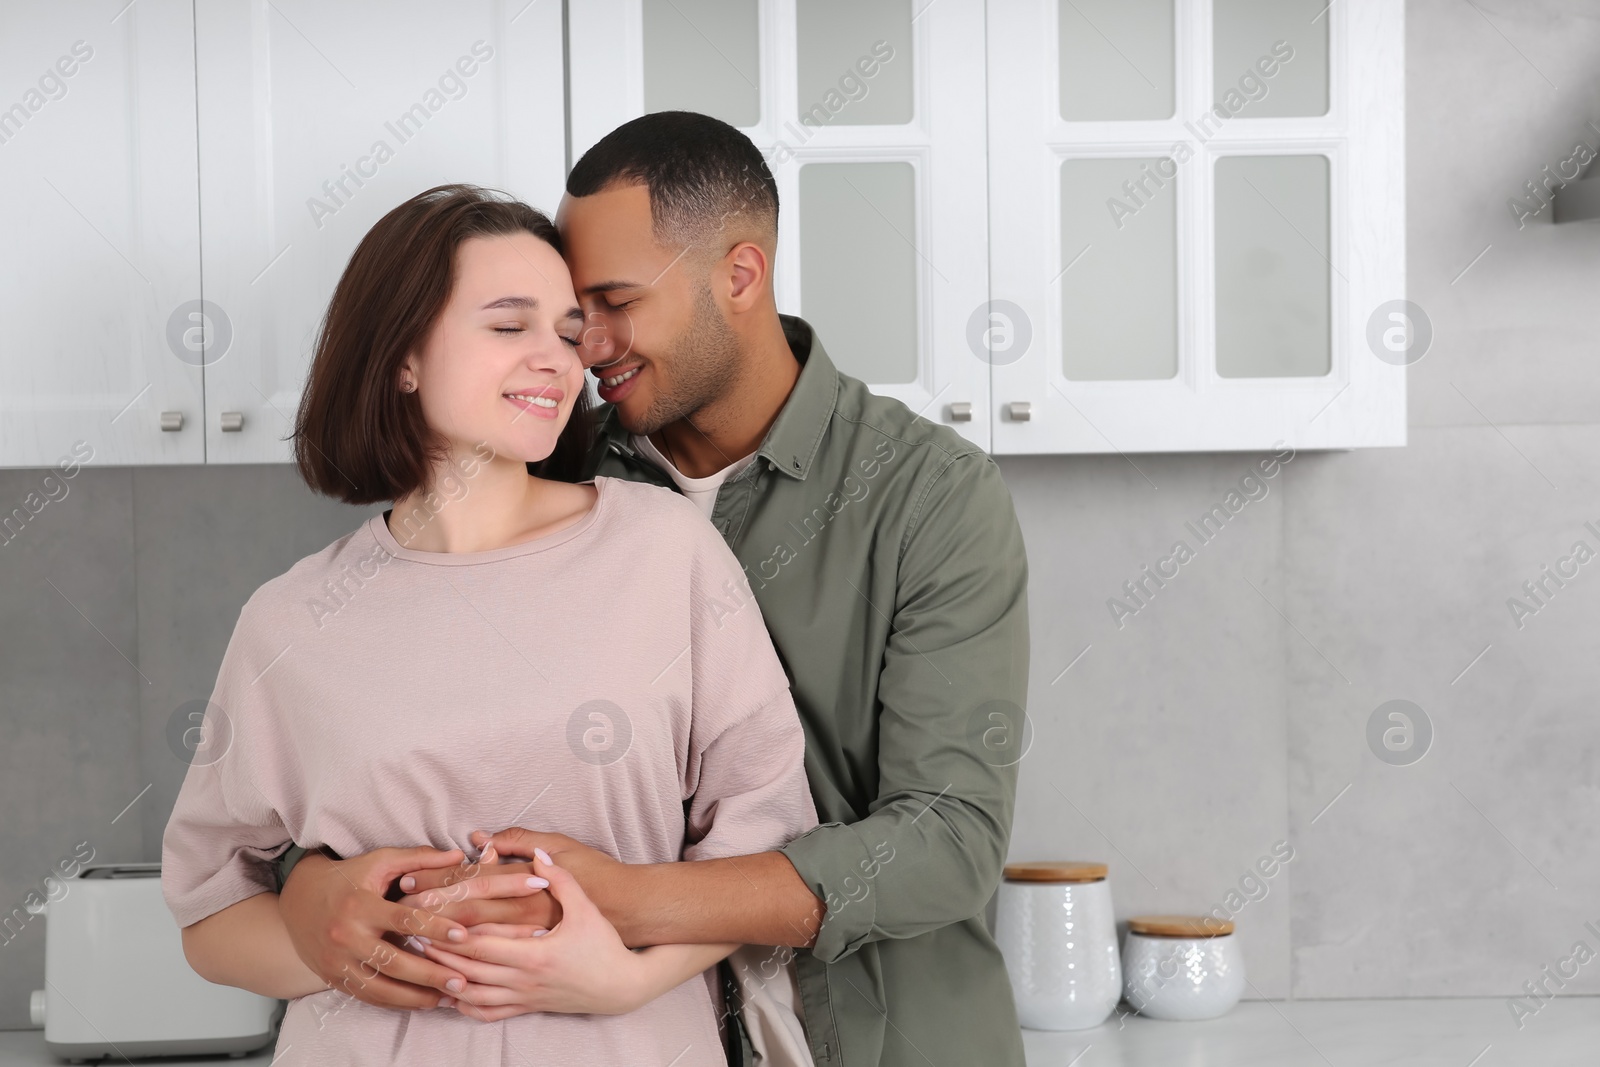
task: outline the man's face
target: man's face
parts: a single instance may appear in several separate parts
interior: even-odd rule
[[[620,423],[633,434],[649,434],[672,422],[687,418],[726,391],[737,371],[739,346],[706,282],[704,262],[713,261],[724,249],[673,249],[660,247],[653,234],[648,189],[643,184],[616,185],[587,197],[564,196],[555,221],[562,234],[566,259],[585,318],[580,357],[597,379],[599,398],[616,406]]]

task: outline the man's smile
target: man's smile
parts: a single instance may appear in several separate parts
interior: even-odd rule
[[[637,363],[632,366],[619,370],[613,367],[598,368],[592,369],[597,378],[597,392],[602,401],[613,404],[618,403],[633,391],[645,365],[641,363]]]

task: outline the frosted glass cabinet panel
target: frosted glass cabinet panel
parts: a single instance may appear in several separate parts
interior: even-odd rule
[[[1135,159],[1068,159],[1061,167],[1061,331],[1065,374],[1068,379],[1090,380],[1165,379],[1177,373],[1176,163],[1169,158]]]
[[[1218,373],[1224,377],[1283,377],[1327,374],[1331,366],[1328,160],[1320,155],[1240,156],[1221,157],[1215,167],[1216,359]]]
[[[756,144],[777,182],[780,201],[778,246],[772,267],[775,301],[781,313],[805,316],[838,369],[987,449],[991,444],[990,352],[986,346],[985,315],[988,303],[984,0],[752,0],[740,7],[696,0],[585,0],[568,4],[570,144],[574,161],[615,127],[658,107],[656,49],[664,65],[677,45],[653,41],[657,2],[672,9],[730,54],[716,63],[748,71],[759,88],[758,107],[710,101],[698,109],[733,123]],[[713,33],[706,20],[720,17],[740,27],[738,41],[748,41],[753,17],[758,53],[751,62],[735,58],[733,39]]]
[[[1173,115],[1175,72],[1174,47],[1174,0],[1058,0],[1058,31],[1060,114],[1067,121],[1162,119]]]
[[[877,383],[907,383],[915,380],[917,372],[917,255],[910,236],[914,231],[914,171],[908,162],[808,164],[800,170],[802,306],[805,317],[832,346],[854,354],[852,374]]]
[[[913,79],[912,0],[798,0],[796,11],[799,122],[808,125],[888,125],[910,123],[913,113]]]
[[[1213,0],[1213,103],[1231,112],[1256,117],[1311,117],[1325,115],[1329,109],[1329,11],[1332,5],[1326,0]]]
[[[738,127],[752,125],[760,120],[758,9],[755,0],[643,0],[644,42],[643,66],[646,111],[685,110],[709,114]]]

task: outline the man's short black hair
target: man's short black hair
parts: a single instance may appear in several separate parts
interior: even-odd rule
[[[755,229],[775,243],[777,231],[778,189],[767,163],[750,139],[731,125],[710,116],[688,111],[664,111],[647,114],[617,127],[586,152],[567,177],[566,192],[573,197],[590,196],[618,183],[644,183],[649,190],[653,235],[663,247],[698,246],[717,256],[727,250],[720,235],[730,227],[743,234]]]

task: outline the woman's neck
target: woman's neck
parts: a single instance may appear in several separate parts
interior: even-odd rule
[[[581,488],[530,476],[523,461],[501,456],[485,461],[474,455],[438,465],[429,485],[396,501],[388,522],[391,533],[402,546],[419,551],[458,553],[489,551],[530,540],[572,522],[588,509],[572,491]]]

